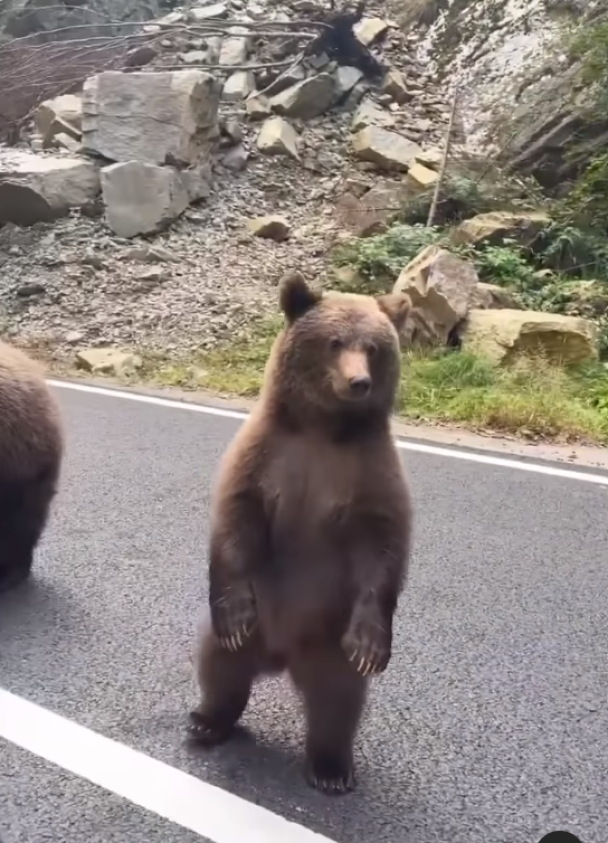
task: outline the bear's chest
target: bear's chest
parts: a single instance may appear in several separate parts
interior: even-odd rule
[[[311,538],[312,532],[331,527],[336,531],[355,510],[362,492],[362,478],[365,474],[365,455],[351,449],[335,447],[322,443],[295,438],[284,443],[277,443],[270,456],[263,481],[265,501],[276,533],[294,538]]]

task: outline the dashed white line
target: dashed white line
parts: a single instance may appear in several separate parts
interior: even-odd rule
[[[336,843],[330,839],[213,785],[209,784],[0,688],[0,737],[130,802],[216,843]]]
[[[429,455],[462,460],[495,467],[516,470],[572,480],[576,480],[608,487],[608,474],[595,473],[512,459],[474,452],[413,442],[398,438],[396,441],[397,447],[405,451],[411,451]],[[65,381],[49,380],[48,382],[52,387],[126,400],[232,419],[242,420],[249,416],[247,412],[214,407],[206,405],[108,388]]]

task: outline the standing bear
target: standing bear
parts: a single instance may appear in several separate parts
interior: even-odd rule
[[[226,740],[246,708],[255,678],[287,671],[304,701],[307,721],[306,781],[326,794],[342,794],[355,789],[353,746],[365,703],[368,677],[385,671],[391,657],[393,618],[408,569],[412,515],[409,491],[389,426],[400,378],[399,332],[412,305],[406,295],[388,294],[376,297],[316,292],[298,272],[283,280],[279,298],[287,323],[275,341],[267,363],[260,401],[238,432],[224,456],[212,504],[209,558],[209,616],[203,626],[196,662],[203,703],[190,714],[190,736],[208,747]]]
[[[63,434],[58,406],[45,381],[41,367],[20,350],[0,341],[0,594],[16,587],[29,577],[34,559],[34,552],[45,528],[52,501],[55,495],[63,456]]]

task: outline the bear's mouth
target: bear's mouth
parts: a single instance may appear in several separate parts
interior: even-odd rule
[[[339,396],[342,403],[350,406],[363,407],[370,403],[371,397],[371,390],[363,394],[354,394],[349,391],[345,391]]]

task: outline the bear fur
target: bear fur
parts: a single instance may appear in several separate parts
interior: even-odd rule
[[[400,378],[399,333],[412,306],[407,295],[387,294],[377,298],[311,290],[302,276],[294,272],[281,286],[280,300],[287,324],[275,341],[267,363],[260,400],[224,454],[212,503],[209,557],[209,613],[202,629],[196,663],[203,702],[190,715],[189,734],[205,746],[227,740],[247,705],[255,678],[287,671],[304,701],[307,722],[306,779],[310,785],[329,795],[354,789],[353,746],[365,702],[368,677],[385,671],[391,657],[393,615],[406,578],[409,559],[412,512],[409,490],[389,426]]]
[[[51,502],[56,493],[63,453],[63,434],[58,406],[48,388],[41,367],[20,350],[0,341],[0,594],[17,586],[29,577],[33,563],[34,552],[46,526]]]

